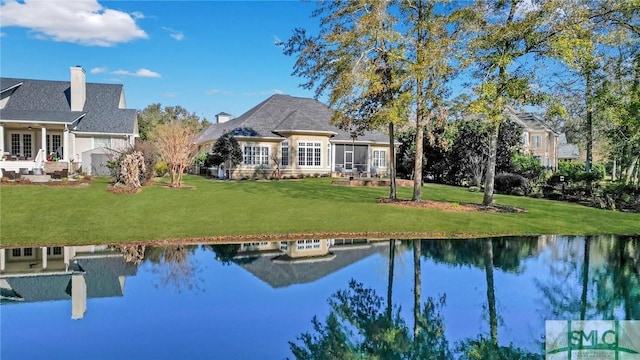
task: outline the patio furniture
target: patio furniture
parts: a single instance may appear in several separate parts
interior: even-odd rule
[[[68,176],[68,170],[66,169],[62,170],[53,172],[53,174],[51,174],[51,178],[54,179],[60,179],[67,178]]]
[[[5,170],[7,169],[2,168],[2,177],[6,177],[10,180],[14,181],[19,179],[20,178],[20,174],[15,172],[16,171]]]

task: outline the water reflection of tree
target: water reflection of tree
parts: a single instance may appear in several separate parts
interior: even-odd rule
[[[541,355],[529,352],[514,346],[499,346],[498,330],[499,316],[497,310],[495,292],[494,269],[498,268],[505,272],[518,273],[523,271],[522,261],[538,252],[538,239],[531,237],[521,238],[495,238],[491,239],[423,241],[422,248],[422,254],[438,263],[444,263],[456,266],[471,266],[483,269],[485,273],[489,331],[489,338],[480,333],[476,338],[463,340],[457,344],[456,351],[460,353],[461,359],[542,359]]]
[[[438,299],[428,298],[425,303],[421,303],[422,286],[421,255],[428,254],[438,261],[456,265],[471,265],[481,267],[486,272],[490,330],[490,337],[479,336],[459,343],[454,349],[462,359],[539,359],[543,357],[514,346],[498,346],[497,315],[493,274],[494,267],[513,272],[522,271],[521,260],[538,251],[537,239],[487,239],[483,240],[458,241],[454,240],[411,241],[414,263],[414,307],[413,311],[414,329],[410,331],[406,321],[400,317],[400,310],[390,302],[393,285],[393,260],[395,256],[395,241],[390,241],[389,262],[389,278],[386,303],[375,292],[352,280],[347,290],[340,290],[329,299],[331,311],[324,323],[313,317],[313,333],[303,333],[298,338],[298,343],[290,342],[290,347],[296,359],[367,359],[371,358],[388,359],[453,359],[452,350],[444,334],[445,321],[440,311],[446,303],[444,295]]]
[[[640,237],[622,236],[607,241],[606,263],[604,267],[597,270],[593,276],[597,294],[596,309],[605,318],[615,318],[615,308],[622,308],[624,320],[635,320],[640,319]]]
[[[538,281],[537,285],[543,294],[543,300],[548,313],[541,314],[547,319],[640,319],[640,238],[627,236],[596,236],[598,237],[570,238],[558,246],[550,266],[549,276],[543,281]]]
[[[153,247],[147,248],[145,255],[146,260],[150,262],[152,267],[152,272],[159,275],[159,283],[155,285],[158,287],[171,287],[179,293],[185,290],[200,290],[198,282],[202,280],[197,277],[199,270],[195,262],[192,257],[198,247],[194,245],[172,245],[174,246]]]
[[[131,263],[138,265],[142,263],[144,259],[146,247],[145,245],[123,245],[116,247],[122,254],[126,262]]]
[[[299,343],[289,342],[292,353],[298,359],[452,359],[444,332],[444,320],[440,314],[442,302],[429,299],[424,305],[422,313],[425,320],[420,323],[429,325],[421,328],[418,336],[412,336],[406,321],[400,315],[400,309],[394,305],[391,316],[388,315],[384,298],[378,296],[374,290],[366,287],[352,279],[347,290],[340,290],[329,298],[331,311],[324,323],[314,317],[312,321],[314,333],[303,333],[298,338]]]

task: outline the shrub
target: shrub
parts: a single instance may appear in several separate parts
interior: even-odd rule
[[[532,188],[529,180],[522,176],[517,174],[509,173],[502,173],[495,176],[494,184],[496,192],[505,194],[520,195],[527,195],[532,192]]]
[[[545,167],[540,163],[539,159],[531,155],[527,155],[519,153],[515,153],[512,159],[513,168],[515,173],[520,175],[530,180],[534,181],[538,181],[542,179],[547,171]]]
[[[558,169],[557,174],[565,176],[565,182],[589,181],[591,182],[600,181],[604,179],[606,172],[605,165],[596,163],[592,164],[591,172],[587,174],[585,170],[586,166],[584,162],[573,162],[561,161],[558,165]]]
[[[164,177],[168,172],[169,171],[168,166],[165,161],[158,161],[155,166],[155,175],[159,177]]]
[[[270,168],[266,165],[262,164],[263,165],[259,165],[254,168],[254,172],[252,176],[253,179],[267,179]]]

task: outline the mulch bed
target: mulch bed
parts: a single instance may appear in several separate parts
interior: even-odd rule
[[[398,206],[443,210],[441,211],[472,212],[505,213],[525,213],[527,209],[504,205],[498,205],[484,206],[479,204],[465,203],[457,203],[425,200],[423,201],[417,202],[409,200],[401,200],[399,199],[395,200],[387,198],[382,198],[377,200],[378,203],[390,204]]]

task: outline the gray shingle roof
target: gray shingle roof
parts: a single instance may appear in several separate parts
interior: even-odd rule
[[[126,262],[122,256],[115,257],[102,257],[80,258],[74,263],[75,271],[84,271],[84,276],[87,288],[87,298],[119,297],[124,295],[120,277],[135,275],[137,270],[137,266]],[[71,280],[72,274],[62,274],[58,275],[41,275],[35,276],[31,275],[5,278],[14,293],[26,302],[32,302],[66,300],[71,300]]]
[[[267,137],[282,137],[279,133],[290,132],[318,132],[333,135],[332,140],[336,141],[351,141],[352,139],[349,133],[331,124],[334,111],[324,104],[314,99],[308,98],[293,97],[288,95],[275,94],[238,117],[225,123],[212,124],[200,133],[196,141],[202,143],[214,141],[227,131],[237,136],[254,137],[258,138]],[[383,133],[376,131],[370,131],[356,139],[360,141],[364,141],[388,143],[388,137]]]
[[[573,144],[567,142],[566,135],[565,133],[561,133],[558,139],[558,159],[580,159],[580,153],[577,145]]]
[[[544,122],[544,121],[534,114],[530,113],[518,112],[513,108],[507,105],[506,110],[510,120],[519,125],[525,129],[529,131],[550,131],[556,134],[558,133]]]
[[[22,84],[13,89],[9,99],[4,109],[0,110],[0,120],[20,120],[36,122],[48,121],[52,122],[69,123],[81,117],[78,122],[74,124],[76,132],[131,134],[135,131],[136,109],[119,109],[120,98],[124,87],[120,84],[108,84],[86,83],[86,101],[82,112],[70,112],[70,83],[63,81],[36,80],[9,78],[0,78],[0,90],[8,89],[22,82]]]
[[[71,299],[71,274],[62,274],[60,275],[14,277],[5,279],[9,284],[15,293],[19,296],[26,302],[52,301],[63,300],[67,300]]]

